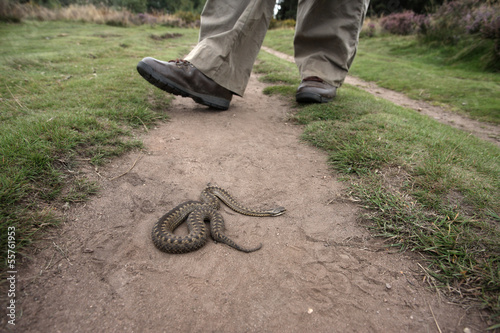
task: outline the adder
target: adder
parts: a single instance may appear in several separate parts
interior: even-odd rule
[[[162,251],[169,253],[186,253],[200,249],[207,242],[208,232],[205,221],[210,221],[210,229],[212,238],[217,242],[223,243],[237,250],[248,253],[259,250],[263,244],[253,248],[248,248],[242,247],[223,234],[224,228],[224,221],[221,215],[218,211],[220,204],[219,200],[223,202],[230,208],[240,214],[259,217],[270,216],[277,216],[281,215],[285,212],[285,208],[279,207],[267,210],[257,210],[247,208],[240,204],[224,189],[220,187],[208,184],[202,192],[200,197],[201,201],[187,201],[175,207],[160,218],[155,224],[152,231],[152,239],[156,247]],[[176,228],[184,222],[185,220],[188,226],[189,234],[185,236],[180,236],[173,233]]]

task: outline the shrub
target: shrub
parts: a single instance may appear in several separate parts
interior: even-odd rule
[[[19,23],[21,21],[22,17],[22,13],[19,9],[15,4],[8,0],[0,0],[0,21],[3,22]]]
[[[460,39],[466,32],[465,24],[463,20],[469,14],[472,3],[478,0],[462,0],[460,1],[452,1],[444,3],[433,15],[428,25],[425,30],[424,37],[427,42],[437,41],[441,43],[452,45],[457,44]]]
[[[467,50],[476,51],[482,49],[482,59],[487,70],[500,71],[500,3],[496,2],[485,3],[484,1],[476,0],[456,0],[446,2],[434,13],[429,21],[425,23],[424,29],[421,29],[421,38],[424,42],[428,42],[449,45],[465,45],[465,54]],[[490,46],[484,49],[484,45]]]
[[[183,21],[188,25],[190,25],[194,23],[197,23],[200,19],[200,15],[192,12],[184,11],[179,11],[175,13],[175,16],[179,18]]]
[[[380,22],[381,27],[386,31],[393,34],[402,35],[408,35],[419,31],[425,24],[428,19],[426,15],[418,15],[411,11],[403,11],[405,12],[391,14],[382,18]]]
[[[296,21],[293,19],[279,20],[272,18],[270,22],[269,29],[289,28],[294,28],[296,24]]]
[[[370,38],[375,36],[377,31],[377,24],[369,19],[366,19],[363,25],[362,29],[360,33],[360,38]]]
[[[444,3],[432,16],[431,20],[427,24],[427,28],[424,35],[428,41],[437,41],[447,44],[457,44],[461,39],[467,35],[481,34],[480,37],[493,39],[498,38],[498,26],[500,18],[500,4],[496,3],[485,4],[484,1],[476,0],[456,0]]]
[[[157,18],[152,15],[150,15],[146,13],[140,13],[137,15],[138,21],[139,19],[140,24],[148,24],[152,26],[154,26],[157,22]]]

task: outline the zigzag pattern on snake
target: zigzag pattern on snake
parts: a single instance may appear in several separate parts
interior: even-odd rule
[[[249,209],[236,202],[232,196],[225,190],[220,187],[208,184],[201,194],[201,201],[188,201],[181,204],[172,209],[159,219],[154,226],[152,232],[152,239],[156,247],[162,251],[169,253],[185,253],[197,250],[204,246],[208,237],[208,231],[204,221],[210,221],[210,227],[211,235],[214,241],[226,244],[240,251],[247,252],[251,252],[259,250],[263,244],[253,248],[245,248],[238,245],[224,234],[224,221],[221,215],[218,211],[220,205],[219,199],[227,205],[231,209],[241,214],[245,215],[261,217],[268,216],[279,216],[285,212],[285,208],[281,207],[267,210],[259,210]],[[174,230],[186,220],[189,232],[187,236],[180,236],[173,234]]]

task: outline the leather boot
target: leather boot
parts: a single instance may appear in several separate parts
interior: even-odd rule
[[[198,103],[222,110],[227,110],[231,101],[233,93],[229,90],[221,86],[211,79],[206,76],[189,62],[184,60],[174,60],[167,62],[148,57],[143,59],[138,63],[137,68],[140,75],[149,82],[159,88],[167,92],[184,97],[189,97]]]
[[[312,76],[303,79],[297,90],[296,95],[296,101],[300,103],[325,103],[331,101],[336,95],[336,90],[337,88],[325,82],[319,77]]]

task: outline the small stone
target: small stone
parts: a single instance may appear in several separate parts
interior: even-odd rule
[[[313,309],[311,308],[309,308],[307,312],[308,314],[312,314],[313,313]]]
[[[463,329],[463,332],[466,333],[472,333],[472,330],[470,328],[466,327]]]
[[[391,284],[387,283],[386,282],[386,287],[387,289],[391,289],[392,288]]]

